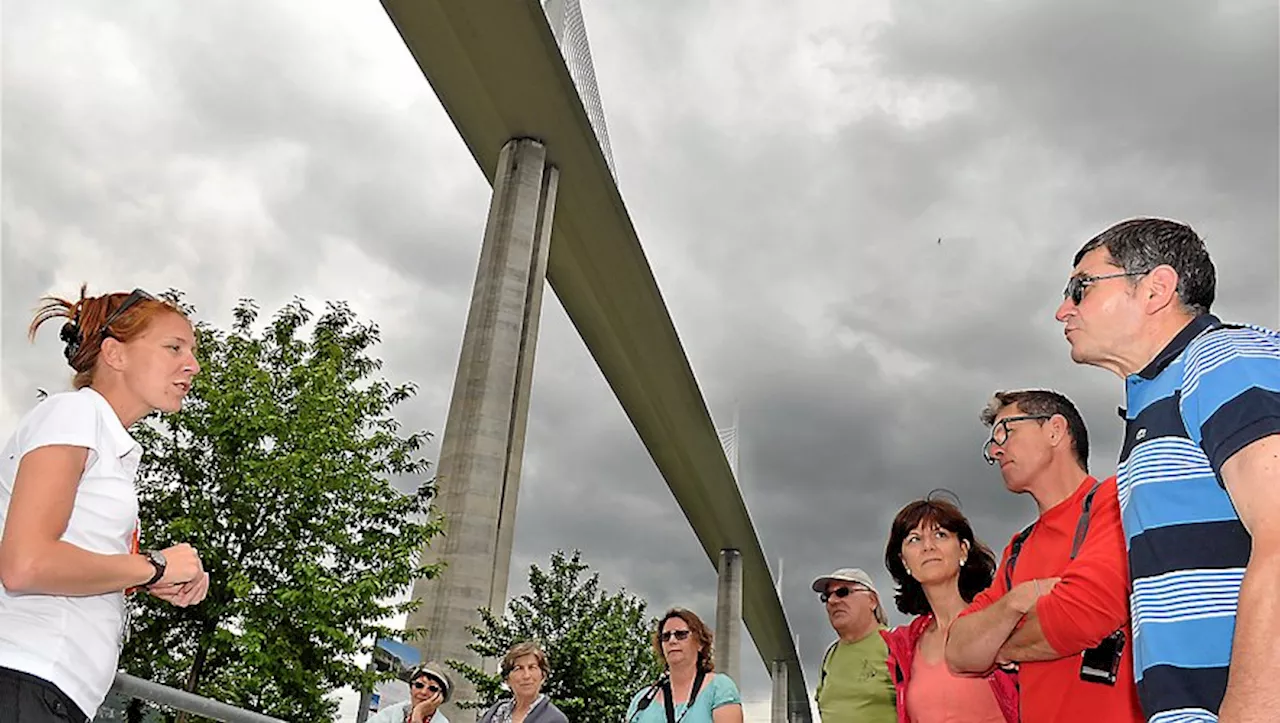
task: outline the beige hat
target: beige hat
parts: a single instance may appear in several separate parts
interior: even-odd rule
[[[823,576],[818,577],[813,581],[812,588],[814,592],[820,593],[824,592],[830,582],[836,581],[857,583],[868,588],[879,595],[871,578],[864,570],[857,568],[842,568]]]
[[[451,697],[453,685],[451,678],[445,672],[443,666],[433,662],[427,662],[414,667],[410,672],[407,681],[411,683],[420,677],[427,677],[435,679],[441,685],[443,701],[447,703]]]
[[[888,619],[881,600],[881,596],[875,586],[869,574],[858,568],[842,568],[814,579],[812,586],[813,592],[824,593],[831,582],[849,582],[858,584],[872,591],[876,595],[877,605],[875,612],[878,621],[882,624],[887,625]]]

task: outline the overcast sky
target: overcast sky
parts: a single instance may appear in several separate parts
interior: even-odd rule
[[[1218,269],[1218,314],[1274,327],[1280,319],[1278,26],[1275,0],[1210,3],[1194,0],[1016,2],[583,0],[621,191],[713,414],[725,425],[740,408],[743,494],[771,563],[785,558],[784,600],[811,686],[831,631],[807,583],[819,573],[848,564],[866,567],[892,599],[881,560],[888,522],[899,506],[940,486],[958,493],[980,536],[998,550],[1034,514],[1030,499],[1011,497],[978,453],[987,433],[976,418],[991,390],[1016,386],[1053,386],[1079,402],[1094,435],[1093,471],[1111,474],[1119,440],[1120,381],[1099,370],[1073,366],[1053,315],[1076,248],[1113,222],[1136,215],[1165,215],[1189,222],[1205,237]],[[53,328],[28,346],[24,330],[39,295],[127,289],[183,289],[204,320],[226,327],[236,298],[254,297],[268,314],[297,294],[317,310],[340,299],[382,327],[386,377],[420,384],[421,394],[400,409],[405,425],[441,433],[490,194],[488,185],[378,3],[322,1],[193,3],[7,0],[3,4],[3,218],[0,430],[6,437],[40,386],[57,389],[69,382]],[[579,548],[608,585],[641,594],[656,612],[677,602],[712,617],[715,572],[556,299],[545,296],[512,569],[514,593],[523,590],[527,567],[559,548]],[[750,652],[741,677],[750,717],[767,716],[768,675]]]

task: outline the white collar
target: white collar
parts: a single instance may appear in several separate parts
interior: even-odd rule
[[[106,430],[116,456],[122,458],[135,451],[141,451],[141,447],[124,426],[117,413],[107,400],[97,391],[87,386],[80,389],[79,393],[85,394],[91,399],[101,415],[105,418]]]

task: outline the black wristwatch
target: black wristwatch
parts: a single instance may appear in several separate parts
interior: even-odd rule
[[[161,552],[154,550],[144,550],[140,552],[152,565],[156,569],[151,579],[142,585],[142,587],[149,587],[159,581],[164,575],[167,563],[165,558]]]

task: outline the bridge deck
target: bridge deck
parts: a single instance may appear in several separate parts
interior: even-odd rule
[[[561,175],[548,268],[549,282],[647,448],[714,566],[722,548],[737,548],[743,557],[743,618],[763,661],[787,661],[792,720],[809,722],[808,694],[793,639],[757,536],[700,391],[639,240],[538,0],[381,0],[384,7],[486,176],[492,181],[501,147],[511,137],[540,139]]]

